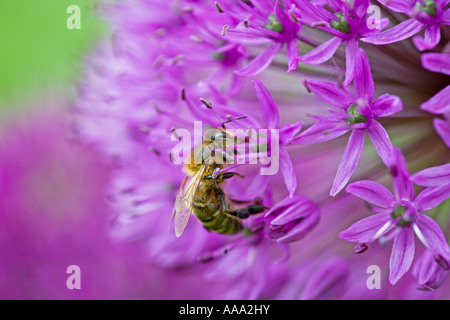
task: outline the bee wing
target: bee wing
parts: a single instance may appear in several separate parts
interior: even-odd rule
[[[202,179],[207,166],[205,165],[199,170],[189,183],[186,192],[183,197],[179,199],[179,203],[176,203],[174,210],[175,210],[175,232],[177,237],[181,236],[189,220],[193,207],[195,196]]]
[[[180,206],[183,193],[184,189],[184,187],[188,178],[188,176],[186,175],[178,191],[175,202],[173,210],[171,216],[169,224],[169,228],[172,225],[173,219],[175,215],[175,213],[178,207]]]

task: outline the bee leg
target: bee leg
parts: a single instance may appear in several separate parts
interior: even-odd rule
[[[234,172],[224,172],[226,173],[217,174],[215,178],[214,175],[209,175],[204,177],[203,179],[213,179],[215,180],[228,179],[234,176],[234,175],[238,175],[239,177],[244,178],[244,176],[238,173]]]
[[[268,208],[266,207],[260,203],[256,203],[245,207],[236,209],[227,212],[230,214],[238,217],[242,219],[246,219],[247,218],[251,215],[253,214],[257,214],[263,212],[263,211]]]
[[[222,208],[222,212],[226,212],[227,210],[226,202],[225,199],[225,195],[223,191],[221,191],[223,190],[219,188],[216,190],[218,190],[220,197],[221,204]]]

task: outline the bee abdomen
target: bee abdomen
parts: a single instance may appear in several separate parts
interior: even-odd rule
[[[210,220],[206,221],[202,221],[205,228],[212,231],[223,234],[235,234],[243,229],[242,223],[240,219],[223,212],[217,211]]]
[[[222,211],[212,204],[194,203],[194,213],[207,230],[208,230],[223,234],[233,234],[238,232],[242,230],[243,228],[241,220],[237,217],[233,216]]]

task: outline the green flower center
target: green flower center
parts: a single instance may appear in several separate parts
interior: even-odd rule
[[[350,32],[350,27],[345,18],[342,12],[343,11],[335,13],[335,14],[339,19],[338,21],[334,20],[331,21],[330,24],[331,27],[346,34]]]
[[[404,214],[406,212],[407,208],[406,206],[398,205],[397,205],[393,212],[392,211],[391,217],[394,221],[400,217],[401,218],[397,224],[397,226],[400,226],[405,227],[410,225],[412,221],[412,217],[411,216],[405,217]]]
[[[276,17],[275,14],[271,14],[269,17],[269,23],[265,25],[265,28],[276,32],[281,33],[284,31],[284,27]]]
[[[423,6],[419,3],[417,4],[420,10],[424,12],[431,17],[435,16],[436,14],[436,2],[432,0],[424,0],[425,6]]]
[[[347,113],[352,116],[346,119],[349,124],[361,123],[365,123],[367,121],[367,117],[361,115],[357,109],[357,105],[355,104],[352,105],[351,104],[347,110]]]
[[[226,57],[224,53],[214,52],[213,51],[212,55],[214,59],[221,61],[225,60],[225,56]]]

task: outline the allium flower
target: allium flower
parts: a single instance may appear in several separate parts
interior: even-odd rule
[[[282,1],[262,0],[254,4],[251,2],[243,1],[224,0],[215,3],[219,11],[232,17],[236,26],[226,26],[226,39],[232,42],[242,43],[243,37],[247,43],[256,44],[270,44],[266,48],[243,68],[235,71],[238,75],[247,76],[255,76],[263,71],[269,66],[275,56],[282,48],[285,43],[288,63],[288,72],[296,71],[298,64],[298,52],[297,41],[298,33],[301,28],[297,21],[292,21],[291,10],[288,10],[292,4],[292,0]]]
[[[449,194],[448,174],[449,140],[448,42],[446,1],[436,2],[436,14],[430,11],[432,3],[392,1],[379,8],[384,17],[370,18],[372,3],[365,0],[346,1],[278,0],[168,0],[131,0],[101,5],[112,32],[87,59],[73,114],[74,127],[80,140],[101,150],[116,166],[109,184],[109,197],[115,212],[111,233],[115,240],[137,246],[158,267],[176,272],[181,271],[199,275],[211,288],[220,288],[210,297],[233,299],[364,299],[427,297],[446,297],[448,288],[438,268],[447,268],[449,251],[446,236],[450,222],[446,213]],[[242,231],[229,236],[206,230],[200,220],[193,216],[179,239],[168,223],[181,186],[181,196],[193,178],[186,164],[194,147],[238,130],[231,144],[213,151],[232,163],[217,167],[200,181],[223,178],[213,189],[222,194],[220,214],[242,212]],[[414,274],[407,272],[414,263],[415,234],[435,262],[416,260]],[[374,264],[381,266],[380,289],[372,290],[367,285],[367,267]],[[387,251],[368,244],[376,240],[393,240],[390,262]],[[407,18],[399,13],[413,7],[419,8]],[[410,38],[425,28],[425,39]],[[418,291],[417,287],[439,288],[434,292]],[[219,129],[221,134],[208,137],[209,129]],[[358,244],[354,250],[339,237]],[[442,28],[441,41],[437,40],[436,25]],[[271,175],[261,174],[268,168],[277,168]],[[423,54],[414,45],[428,49]],[[392,192],[386,187],[393,178]],[[384,30],[391,23],[399,25]],[[258,213],[250,212],[256,204]]]
[[[353,79],[355,73],[358,50],[358,42],[360,37],[369,37],[378,33],[387,26],[389,20],[385,19],[378,21],[379,27],[369,25],[366,17],[369,4],[369,0],[339,1],[326,1],[335,13],[330,13],[326,8],[306,0],[296,0],[298,8],[293,11],[295,15],[298,15],[300,21],[308,25],[319,28],[333,35],[333,37],[309,52],[298,59],[301,61],[313,65],[320,64],[328,60],[333,56],[340,45],[345,41],[346,63],[346,68],[344,86],[349,85]]]
[[[414,233],[427,249],[431,251],[437,263],[447,271],[450,267],[447,261],[450,257],[450,248],[438,224],[422,212],[433,208],[446,199],[450,197],[450,188],[448,183],[439,186],[425,189],[414,198],[414,191],[404,159],[397,147],[394,152],[391,170],[393,176],[394,192],[395,196],[383,186],[373,181],[360,181],[353,183],[347,187],[347,191],[380,208],[377,213],[357,222],[345,231],[340,233],[340,237],[345,240],[359,243],[357,251],[366,248],[368,244],[381,238],[385,242],[393,238],[393,245],[390,263],[390,270],[389,281],[394,284],[409,270],[414,256]]]
[[[387,44],[400,41],[411,37],[425,28],[424,37],[417,36],[413,37],[413,42],[417,49],[421,51],[432,49],[441,41],[440,25],[450,25],[450,9],[446,8],[449,0],[430,0],[420,1],[416,0],[410,1],[399,0],[387,1],[378,1],[393,11],[402,13],[411,17],[411,19],[406,20],[387,30],[372,36],[368,37],[362,41],[378,45]]]
[[[364,52],[361,48],[356,58],[356,66],[359,71],[354,81],[355,95],[350,94],[346,88],[342,88],[333,83],[309,80],[305,81],[306,86],[319,97],[338,109],[327,116],[318,118],[318,122],[306,130],[293,140],[294,143],[314,143],[329,140],[351,131],[350,137],[336,175],[330,195],[334,196],[346,185],[357,166],[363,149],[365,132],[367,131],[376,150],[383,162],[387,163],[392,151],[392,144],[385,129],[375,119],[392,115],[402,110],[402,103],[399,97],[388,94],[384,94],[373,101],[374,85],[369,63]]]

